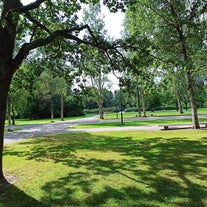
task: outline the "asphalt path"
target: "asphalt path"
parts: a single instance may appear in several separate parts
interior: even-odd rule
[[[101,120],[97,118],[99,117],[91,117],[87,118],[84,118],[76,120],[65,121],[53,123],[43,124],[20,125],[16,126],[16,127],[21,129],[21,130],[10,132],[5,133],[4,136],[4,144],[7,144],[15,142],[25,138],[29,138],[34,137],[47,135],[54,134],[61,134],[73,132],[96,132],[111,131],[142,130],[160,130],[160,129],[157,125],[143,126],[131,126],[113,127],[101,128],[79,129],[74,129],[73,126],[81,124],[99,123],[106,122],[117,122],[117,119],[113,120]],[[165,117],[138,117],[131,119],[130,120],[130,121],[135,120],[153,120],[166,119],[164,120],[171,119],[179,119],[188,118],[191,116],[167,116]],[[203,115],[199,117],[207,117],[207,115]]]

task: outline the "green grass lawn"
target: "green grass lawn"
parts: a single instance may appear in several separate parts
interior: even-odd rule
[[[79,133],[48,136],[25,140],[14,144],[6,145],[4,152],[4,165],[5,173],[14,183],[5,187],[0,186],[0,207],[102,207],[207,207],[207,137],[206,130],[176,130],[174,131],[128,131],[96,133]]]
[[[16,125],[20,125],[35,124],[39,124],[50,123],[51,121],[51,119],[40,119],[36,120],[24,119],[16,119]],[[175,110],[164,110],[160,111],[157,111],[153,112],[153,116],[164,116],[179,115],[179,112]],[[124,115],[124,119],[126,119],[135,118],[138,113],[136,112],[125,112]],[[85,116],[73,117],[64,118],[64,120],[72,120],[89,117],[99,115],[97,114],[89,114]],[[116,119],[116,113],[106,113],[104,118],[107,120],[108,119]],[[207,114],[207,108],[200,108],[202,109],[198,109],[199,114]],[[184,111],[184,115],[189,115],[191,114],[191,110],[187,110],[189,111]],[[54,120],[55,122],[59,122],[61,121],[60,118],[55,118]],[[151,116],[152,112],[148,111],[147,112],[147,116]],[[5,124],[8,125],[8,121],[6,120]],[[120,119],[120,114],[118,114],[118,118]]]
[[[179,112],[178,112],[174,110],[168,110],[164,111],[156,111],[152,113],[153,112],[148,111],[146,112],[147,116],[151,116],[153,113],[153,116],[167,116],[172,115],[172,116],[176,115],[180,115]],[[124,112],[123,115],[126,118],[135,118],[138,114],[138,112]],[[106,119],[113,119],[117,118],[117,114],[115,113],[106,113],[104,117]],[[183,114],[188,115],[192,112],[188,111]],[[118,112],[118,118],[122,117],[121,116],[120,112],[119,114]]]
[[[39,119],[37,120],[33,119],[35,120],[25,119],[16,119],[16,125],[20,125],[35,124],[46,124],[51,122],[51,119]],[[65,121],[70,120],[75,120],[77,119],[89,117],[94,115],[86,115],[86,116],[70,117],[68,117],[64,118]],[[60,118],[56,118],[55,117],[54,122],[61,122]],[[8,125],[8,120],[6,120],[5,124]]]
[[[154,117],[155,116],[171,116],[180,115],[178,111],[174,110],[158,110],[160,111],[155,111],[153,112],[149,111],[145,112],[147,113],[147,116],[151,116],[152,113]],[[138,116],[138,112],[124,112],[124,114],[123,114],[126,119],[128,118],[132,118],[136,117],[137,114]],[[104,118],[107,119],[115,119],[117,117],[116,113],[106,113]],[[198,108],[198,113],[201,114],[207,114],[207,108],[200,108],[199,110]],[[182,115],[191,115],[191,109],[187,110],[189,111],[184,111],[184,114]],[[118,117],[120,118],[120,113],[118,113]]]
[[[168,124],[190,124],[192,123],[192,119],[190,118],[188,119],[180,119],[160,120],[146,120],[128,121],[124,121],[124,126],[147,126],[151,125]],[[120,120],[116,122],[105,122],[101,123],[87,124],[74,126],[73,128],[80,129],[93,128],[97,128],[114,127],[118,127],[122,126]],[[200,122],[202,123],[207,122],[207,118],[200,118],[199,121]]]

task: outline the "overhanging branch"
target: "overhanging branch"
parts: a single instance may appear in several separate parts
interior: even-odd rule
[[[104,42],[98,42],[94,35],[93,34],[89,26],[87,25],[85,25],[81,27],[74,27],[68,30],[64,29],[65,30],[57,30],[48,35],[48,37],[35,40],[29,43],[24,43],[16,56],[14,60],[14,64],[13,66],[15,71],[21,63],[25,57],[27,57],[30,51],[40,47],[45,46],[49,44],[59,37],[62,37],[68,40],[76,42],[78,44],[83,44],[90,45],[94,47],[98,48],[104,51],[105,51],[108,49]],[[80,38],[77,36],[73,35],[73,32],[79,32],[85,29],[86,29],[87,29],[91,35],[93,39],[90,41],[85,40]]]

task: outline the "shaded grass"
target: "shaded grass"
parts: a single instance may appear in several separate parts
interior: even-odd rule
[[[124,121],[124,126],[147,126],[151,125],[166,124],[190,124],[192,123],[192,119],[188,118],[190,119],[177,119],[163,120],[165,119],[159,120],[144,120],[128,121]],[[90,128],[96,128],[111,127],[115,127],[122,126],[120,121],[116,121],[118,122],[106,122],[90,124],[79,125],[72,127],[75,128],[79,129]],[[207,119],[205,118],[200,118],[199,121],[202,122],[207,122]]]
[[[5,190],[1,192],[0,201],[0,206],[4,207],[17,206],[15,207],[30,206],[35,207],[39,206],[62,207],[140,207],[207,207],[207,138],[205,130],[180,130],[178,131],[141,131],[90,133],[77,133],[42,137],[23,141],[15,144],[7,145],[4,152],[4,168],[6,173],[18,178],[18,181],[13,185],[9,185]]]

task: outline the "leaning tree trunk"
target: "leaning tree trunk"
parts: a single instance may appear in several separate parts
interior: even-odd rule
[[[9,88],[9,86],[11,82],[12,74],[6,75],[2,73],[0,75],[0,181],[6,180],[5,179],[3,173],[3,155],[4,137],[4,129],[5,125],[6,111],[7,100]],[[0,69],[0,71],[4,71],[7,69],[1,68]]]
[[[192,125],[194,129],[198,129],[200,128],[199,123],[197,109],[197,107],[195,99],[194,89],[192,77],[191,73],[188,70],[187,72],[187,80],[188,92],[190,100],[191,107],[192,113]]]

